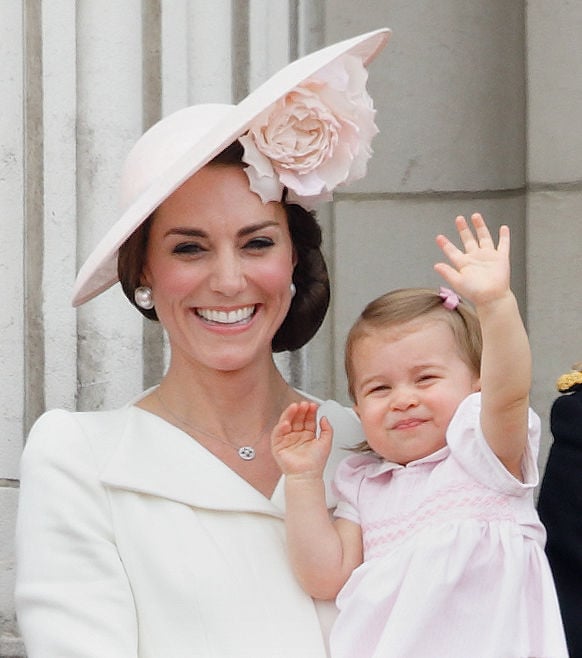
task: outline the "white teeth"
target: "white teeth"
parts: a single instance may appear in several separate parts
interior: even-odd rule
[[[224,311],[209,309],[197,309],[197,314],[206,320],[213,322],[224,324],[234,324],[245,320],[251,317],[255,308],[254,306],[247,306],[231,311]]]

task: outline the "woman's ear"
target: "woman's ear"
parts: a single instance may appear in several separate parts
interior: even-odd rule
[[[151,287],[151,282],[150,284],[151,278],[149,273],[149,269],[146,263],[144,265],[143,269],[139,278],[139,284],[140,286],[144,286]]]

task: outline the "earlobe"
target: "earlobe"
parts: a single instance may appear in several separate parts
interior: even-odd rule
[[[480,378],[477,378],[473,384],[472,388],[472,392],[480,392],[481,390],[481,382]]]
[[[148,267],[145,263],[139,278],[139,285],[142,286],[146,286],[151,287],[151,283],[150,282],[151,278],[149,275],[149,269]]]

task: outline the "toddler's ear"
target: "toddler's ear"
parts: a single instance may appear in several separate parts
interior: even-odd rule
[[[480,378],[477,378],[474,382],[472,388],[472,392],[480,392],[481,390],[481,382]]]
[[[354,412],[361,421],[361,417],[359,412],[357,403],[355,403],[352,407],[352,408]]]

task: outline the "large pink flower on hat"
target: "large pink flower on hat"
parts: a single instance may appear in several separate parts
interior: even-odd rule
[[[364,176],[371,153],[371,140],[378,131],[374,121],[375,113],[372,101],[366,90],[367,70],[359,58],[347,55],[323,69],[317,74],[288,93],[257,118],[240,140],[244,148],[244,160],[251,190],[258,194],[264,202],[280,200],[284,186],[288,188],[288,200],[299,204],[308,209],[313,209],[319,202],[331,200],[333,191],[337,186],[347,184]]]

